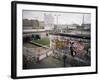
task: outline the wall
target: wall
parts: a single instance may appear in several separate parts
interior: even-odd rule
[[[10,2],[11,4],[11,0],[0,0],[0,80],[11,80],[10,75],[11,65],[10,67],[11,63],[11,10],[10,12],[11,7]],[[30,0],[36,2],[36,1],[39,2],[43,2],[58,3],[71,4],[75,4],[90,5],[95,5],[99,6],[100,9],[100,0]],[[60,80],[98,80],[100,79],[99,75],[100,77],[100,72],[99,74],[83,75],[72,76],[56,77],[42,78],[42,80],[57,80],[55,79]],[[37,78],[35,79],[25,79],[28,80],[41,80],[41,78]],[[100,20],[100,15],[97,17],[99,17],[99,22]],[[100,37],[99,36],[98,41],[100,41]],[[98,31],[99,33],[100,35],[100,31]],[[100,24],[97,25],[100,26]],[[100,30],[100,28],[97,29]],[[100,42],[97,43],[100,44]],[[100,54],[97,55],[100,56]],[[99,51],[98,54],[100,51],[100,49]],[[99,60],[100,62],[100,57]],[[100,63],[99,66],[100,68]],[[27,0],[23,0],[25,1]],[[100,10],[99,13],[100,14]],[[100,45],[99,46],[100,48]]]

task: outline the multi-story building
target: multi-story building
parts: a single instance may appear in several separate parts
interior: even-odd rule
[[[33,20],[23,19],[23,29],[44,29],[44,22],[43,21]]]

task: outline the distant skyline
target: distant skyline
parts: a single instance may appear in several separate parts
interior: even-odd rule
[[[72,13],[66,12],[62,13],[64,12],[51,12],[37,11],[27,10],[23,10],[22,17],[23,19],[27,19],[31,20],[32,19],[36,20],[36,19],[40,21],[44,21],[45,18],[44,17],[45,14],[48,14],[46,15],[51,14],[54,18],[53,22],[54,20],[54,24],[77,24],[81,25],[83,21],[83,15],[84,17],[84,23],[86,24],[88,24],[86,23],[91,24],[91,14],[83,13],[74,13],[70,12]]]

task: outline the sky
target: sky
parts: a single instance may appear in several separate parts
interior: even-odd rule
[[[49,14],[53,16],[54,20],[53,19],[54,23],[55,24],[77,24],[81,25],[83,21],[83,15],[84,17],[84,23],[91,23],[91,14],[87,13],[77,13],[73,12],[75,13],[71,12],[53,12],[47,11],[49,12],[43,11],[37,11],[27,10],[23,10],[22,16],[23,14],[22,18],[23,16],[23,19],[27,19],[31,20],[32,19],[36,19],[40,21],[44,21],[45,17],[44,19],[44,14],[49,15]]]

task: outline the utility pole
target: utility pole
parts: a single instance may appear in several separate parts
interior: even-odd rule
[[[82,22],[81,29],[81,33],[82,35],[82,31],[84,27],[84,13],[83,15]]]
[[[82,24],[84,24],[84,13],[83,16]]]

